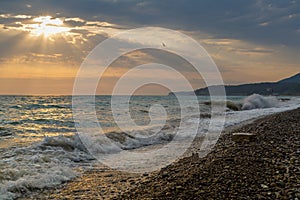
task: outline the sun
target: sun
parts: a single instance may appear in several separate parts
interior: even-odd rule
[[[60,33],[67,33],[69,30],[69,28],[65,26],[64,25],[62,20],[58,18],[54,18],[50,16],[41,16],[33,19],[34,24],[30,24],[29,28],[32,35],[39,36],[43,35],[44,36],[49,36],[54,35]]]

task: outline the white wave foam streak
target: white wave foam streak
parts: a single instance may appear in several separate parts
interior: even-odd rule
[[[83,166],[83,163],[91,163],[92,158],[90,155],[83,151],[80,141],[76,137],[70,138],[60,136],[58,137],[45,138],[43,141],[31,146],[20,148],[11,149],[5,153],[1,155],[0,164],[0,199],[13,199],[19,197],[21,193],[25,193],[35,189],[40,189],[55,186],[72,179],[80,173],[74,170],[74,167]]]
[[[281,102],[277,101],[275,106],[273,103],[274,107],[260,109],[256,108],[257,109],[238,111],[237,112],[233,111],[227,112],[225,127],[232,125],[234,125],[250,119],[254,119],[260,117],[265,116],[276,113],[296,109],[300,107],[300,101],[296,99],[292,99],[291,101],[287,102]],[[273,101],[273,98],[271,98],[271,101]]]

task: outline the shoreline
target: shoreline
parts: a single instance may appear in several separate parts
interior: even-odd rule
[[[299,160],[300,154],[300,109],[299,109],[274,114],[255,120],[251,123],[242,126],[223,134],[214,148],[206,157],[199,159],[197,156],[185,158],[173,164],[162,169],[157,176],[152,178],[137,188],[130,191],[121,196],[122,199],[130,199],[134,198],[139,199],[300,199],[300,164]],[[256,134],[255,142],[236,143],[231,140],[231,132],[248,132]]]
[[[244,121],[238,124],[226,127],[213,150],[206,157],[202,158],[194,156],[184,158],[158,171],[147,174],[131,174],[117,171],[103,167],[96,168],[83,173],[81,176],[71,181],[52,189],[48,189],[36,191],[21,199],[45,199],[49,198],[54,199],[90,199],[94,198],[99,199],[136,199],[146,199],[157,198],[161,199],[180,198],[184,199],[188,197],[190,199],[223,198],[238,198],[241,196],[236,196],[228,191],[222,194],[222,188],[226,190],[222,184],[216,188],[208,188],[202,183],[212,182],[216,185],[214,177],[218,175],[217,182],[221,180],[225,174],[228,182],[226,185],[235,181],[234,176],[230,178],[231,167],[239,171],[236,166],[232,166],[233,163],[241,164],[238,160],[244,160],[248,165],[252,163],[264,163],[264,160],[257,160],[244,151],[258,144],[248,143],[243,146],[233,143],[230,136],[232,132],[249,130],[259,133],[259,127],[265,124],[273,124],[279,126],[276,122],[276,116],[280,116],[281,119],[290,118],[290,115],[295,115],[300,117],[300,109],[287,111]],[[259,198],[263,199],[284,197],[285,193],[280,190],[268,192],[270,187],[268,183],[259,183],[257,191],[255,191],[256,185],[251,190],[252,194],[257,193],[254,198]],[[226,165],[219,169],[228,173],[222,172],[222,176],[219,176],[220,172],[216,173],[207,171],[207,168],[216,167],[214,163],[216,160],[222,163],[218,164],[221,166],[223,161]],[[298,121],[292,123],[289,125],[296,125],[296,139],[294,143],[298,141],[300,132],[297,128]],[[217,191],[216,195],[223,195],[221,196],[208,196],[207,189]],[[297,191],[291,194],[298,198],[300,191]],[[243,152],[242,157],[238,156],[233,156],[237,153]],[[297,185],[300,189],[300,180],[296,178]],[[273,184],[274,187],[279,184],[275,181]],[[201,177],[208,180],[202,182]],[[242,167],[247,167],[242,164],[237,166]],[[262,140],[257,142],[262,142],[266,143],[267,141]],[[262,194],[259,189],[264,189]],[[157,192],[154,188],[160,188]],[[245,197],[251,197],[248,193]],[[233,154],[229,156],[226,152]],[[203,168],[203,172],[198,170]],[[236,148],[240,151],[235,152]],[[252,170],[251,174],[256,172]],[[285,198],[289,198],[287,194]],[[195,179],[197,176],[199,180]]]

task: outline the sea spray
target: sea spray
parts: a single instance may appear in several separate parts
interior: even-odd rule
[[[269,108],[277,106],[279,102],[278,101],[276,97],[264,97],[258,94],[254,94],[250,96],[249,96],[243,100],[242,110],[248,110],[260,108]]]

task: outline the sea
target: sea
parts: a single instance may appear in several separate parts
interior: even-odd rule
[[[14,199],[38,189],[53,187],[57,186],[78,176],[83,172],[92,168],[96,165],[101,164],[87,149],[78,135],[72,108],[72,96],[0,96],[0,199]],[[125,151],[145,151],[149,148],[155,148],[170,141],[175,130],[179,125],[182,119],[182,110],[187,110],[189,115],[184,117],[188,123],[201,121],[202,126],[198,128],[198,136],[205,132],[211,119],[211,99],[207,96],[197,97],[200,110],[200,119],[189,103],[191,96],[182,97],[186,103],[183,109],[175,96],[132,96],[127,110],[124,106],[117,107],[118,113],[128,113],[137,126],[133,126],[125,121],[122,130],[114,119],[111,104],[111,96],[95,96],[95,107],[97,122],[102,129],[101,134],[105,134],[118,143],[120,148]],[[245,109],[239,110],[227,108],[221,111],[225,116],[225,127],[238,124],[244,121],[300,107],[300,97],[263,97],[259,95],[252,95],[248,97],[242,96],[230,96],[226,98],[236,107]],[[150,139],[137,137],[157,131],[157,127],[161,127],[156,136]],[[106,146],[101,149],[108,152],[114,149]],[[165,109],[163,116],[160,112],[155,116],[155,111]],[[159,109],[150,110],[153,105],[160,105]],[[186,128],[186,135],[191,134]]]

